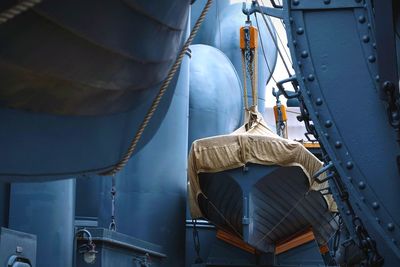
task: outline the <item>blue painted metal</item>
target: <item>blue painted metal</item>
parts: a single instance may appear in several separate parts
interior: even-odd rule
[[[31,10],[20,15],[0,26],[0,38],[7,41],[0,46],[0,77],[2,89],[0,96],[0,103],[4,106],[38,112],[69,115],[90,115],[109,114],[131,110],[140,104],[142,98],[156,91],[175,59],[186,24],[190,0],[174,0],[155,5],[156,1],[131,0],[117,1],[108,0],[84,2],[73,0],[71,1],[45,1]]]
[[[37,236],[37,266],[50,266],[69,267],[73,266],[74,231],[75,191],[75,179],[57,181],[42,183],[11,184],[11,192],[9,226],[13,229],[34,234]]]
[[[206,16],[205,20],[201,26],[199,31],[194,40],[193,39],[193,44],[201,44],[212,45],[217,48],[220,48],[221,43],[219,42],[222,41],[217,39],[218,43],[214,43],[215,36],[221,34],[221,27],[220,22],[222,17],[224,16],[223,11],[226,7],[230,5],[230,0],[218,0],[214,2]],[[192,29],[197,19],[200,15],[202,9],[207,1],[208,0],[197,0],[191,7],[191,27]]]
[[[215,173],[203,173],[199,175],[200,186],[205,196],[199,195],[198,202],[203,215],[220,229],[230,232],[261,251],[267,253],[274,253],[274,245],[279,242],[299,232],[312,227],[315,233],[316,238],[319,243],[326,242],[334,232],[333,214],[329,212],[325,201],[319,192],[313,191],[307,193],[310,185],[308,179],[300,167],[290,167],[268,166],[249,164],[244,168],[238,168]]]
[[[212,23],[206,24],[207,30],[204,34],[200,36],[196,42],[213,46],[219,49],[231,60],[243,84],[242,62],[239,44],[240,37],[239,33],[240,27],[245,26],[246,17],[242,12],[242,4],[235,4],[227,5],[226,2],[222,1],[221,6],[216,14],[216,17],[212,19]],[[258,93],[259,111],[264,114],[265,110],[265,87],[271,76],[271,73],[275,67],[277,56],[277,51],[275,47],[271,36],[261,18],[259,16],[259,30],[265,50],[268,65],[265,61],[261,47],[260,38],[259,39],[259,46],[258,53],[259,57],[258,62]],[[254,15],[250,17],[254,27],[256,23]],[[251,92],[249,89],[248,93],[249,103],[251,103]],[[273,31],[276,31],[270,20],[268,20],[270,26]]]
[[[10,184],[6,183],[0,183],[0,227],[7,227],[8,225],[9,201],[10,195]]]
[[[91,266],[96,267],[125,266],[135,266],[146,267],[153,266],[155,267],[160,266],[164,266],[162,261],[166,256],[163,252],[162,248],[159,246],[133,238],[129,236],[106,229],[98,228],[89,228],[87,229],[91,234],[91,239],[95,244],[97,253],[94,263],[86,263],[84,257],[83,253],[77,252],[77,267]],[[83,245],[87,244],[88,240],[86,236],[85,238],[79,238],[77,244],[78,248]]]
[[[171,105],[157,132],[150,142],[130,160],[128,164],[121,172],[116,175],[116,213],[117,231],[124,234],[162,246],[167,256],[162,266],[184,266],[185,222],[185,211],[187,180],[186,168],[187,164],[187,154],[189,82],[189,57],[186,55],[180,69],[179,79]],[[111,214],[110,197],[111,182],[109,178],[103,185],[99,217],[99,226],[108,228]]]
[[[290,250],[280,254],[276,256],[275,266],[287,265],[288,266],[315,266],[313,267],[320,266],[326,266],[323,261],[319,252],[319,249],[316,243],[311,241],[299,247]]]
[[[30,234],[9,229],[1,227],[0,230],[0,262],[2,266],[11,267],[36,267],[37,240],[35,235]]]
[[[189,138],[188,143],[190,148],[193,141],[201,138],[224,134],[229,134],[239,127],[243,111],[242,91],[239,77],[232,64],[228,58],[219,50],[213,47],[205,45],[193,45],[191,48],[190,81],[189,120]]]
[[[397,160],[398,148],[395,131],[389,125],[385,108],[380,99],[377,75],[380,68],[376,61],[374,17],[369,16],[373,13],[370,1],[330,1],[319,2],[304,0],[300,1],[284,1],[286,29],[297,78],[303,101],[315,126],[317,137],[334,164],[336,171],[340,176],[339,183],[330,183],[343,218],[353,237],[358,243],[358,237],[354,231],[354,215],[358,216],[362,221],[369,234],[376,242],[379,253],[383,256],[386,266],[396,266],[400,264],[399,235],[400,211],[397,207],[400,200],[398,189],[400,185]],[[345,204],[347,198],[352,208]],[[341,192],[348,192],[344,196]]]
[[[125,152],[133,135],[137,130],[177,53],[183,41],[182,33],[186,22],[189,5],[189,0],[177,0],[162,4],[163,9],[157,9],[147,1],[104,1],[60,1],[56,3],[45,1],[33,10],[20,15],[5,24],[0,25],[0,38],[8,41],[0,43],[0,84],[3,89],[0,93],[0,119],[5,127],[0,133],[0,162],[0,180],[17,181],[28,181],[49,180],[72,177],[83,173],[91,174],[106,170],[116,164]],[[172,82],[138,146],[136,151],[140,150],[152,137],[157,130],[167,111],[176,86],[177,76]],[[44,112],[68,114],[64,116],[33,112],[34,107]],[[31,93],[15,93],[20,90],[32,90]],[[25,110],[9,109],[4,106],[18,107]],[[3,9],[10,6],[4,3]],[[24,25],[33,25],[29,29]]]

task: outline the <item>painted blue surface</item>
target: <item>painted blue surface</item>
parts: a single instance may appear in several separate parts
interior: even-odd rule
[[[55,181],[43,183],[28,183],[12,184],[11,189],[9,227],[12,229],[29,233],[37,236],[37,266],[50,267],[50,266],[65,267],[73,267],[74,232],[75,200],[75,179],[68,179],[70,180]]]
[[[0,85],[3,89],[0,93],[0,119],[5,126],[0,133],[0,180],[21,181],[51,180],[78,176],[82,174],[93,174],[107,169],[116,164],[126,151],[131,140],[149,107],[184,40],[183,33],[188,17],[189,0],[180,0],[164,2],[161,10],[146,1],[104,1],[72,1],[46,1],[31,10],[0,26],[0,38],[9,41],[0,43]],[[176,86],[177,76],[172,82],[136,149],[137,152],[149,141],[157,130],[167,111]],[[14,100],[21,104],[20,109],[9,109],[4,106],[16,106],[10,103]],[[32,90],[32,93],[16,93],[20,90]],[[3,9],[9,7],[12,3],[4,3]],[[27,29],[26,24],[33,25]],[[47,113],[68,114],[58,115]],[[46,90],[52,91],[47,95]]]
[[[195,41],[200,44],[205,44],[213,46],[221,50],[232,62],[243,84],[242,62],[239,44],[240,36],[240,27],[244,26],[247,18],[242,12],[242,3],[232,4],[228,4],[229,1],[222,1],[211,11],[215,13],[210,22],[205,24],[204,30]],[[275,67],[277,56],[277,51],[274,45],[273,40],[265,24],[260,16],[258,16],[259,25],[259,29],[264,47],[265,54],[268,64],[265,61],[261,47],[260,37],[259,40],[258,57],[258,81],[257,85],[258,91],[258,98],[259,112],[264,113],[265,111],[266,85],[270,78],[271,74]],[[272,31],[275,35],[275,29],[270,20],[268,18],[268,22]],[[256,25],[255,16],[253,15],[250,17],[254,27]],[[251,103],[251,91],[248,86],[249,103]],[[199,2],[199,5],[192,8],[193,11],[201,6]]]
[[[167,255],[163,266],[183,266],[185,261],[185,212],[187,181],[186,171],[187,161],[189,78],[189,57],[186,56],[181,67],[178,84],[170,107],[158,131],[149,143],[131,159],[126,167],[116,175],[116,211],[117,231],[161,246]],[[111,184],[110,179],[105,179],[101,199],[99,217],[99,226],[107,228],[110,222],[111,208],[110,194]]]
[[[316,130],[315,133],[326,151],[328,161],[332,161],[332,169],[337,175],[330,184],[343,219],[356,244],[365,244],[365,240],[374,240],[379,254],[384,258],[385,266],[397,266],[400,262],[399,233],[400,213],[398,206],[400,199],[398,191],[400,186],[398,157],[399,151],[396,131],[389,125],[387,109],[379,94],[382,82],[377,74],[385,67],[379,64],[379,50],[376,46],[377,38],[375,23],[380,18],[370,16],[380,3],[376,2],[373,8],[368,0],[364,6],[364,1],[338,1],[330,5],[313,1],[300,1],[298,7],[286,0],[284,9],[287,34],[295,69],[302,96],[301,100],[306,107]],[[354,216],[359,217],[368,235],[358,236],[355,231]],[[370,252],[370,259],[379,258]],[[349,202],[344,201],[346,194]]]
[[[230,133],[237,129],[240,125],[243,112],[242,95],[240,80],[235,69],[229,59],[219,50],[213,47],[206,45],[192,45],[190,49],[192,57],[190,67],[190,85],[189,118],[189,148],[193,141],[201,138]]]
[[[119,1],[105,0],[99,1],[91,0],[87,1],[70,0],[66,1],[44,1],[32,9],[18,16],[6,23],[0,25],[0,38],[7,41],[0,44],[0,84],[2,88],[0,95],[0,105],[36,112],[69,115],[95,115],[125,112],[139,105],[142,97],[146,98],[146,91],[155,92],[166,75],[178,52],[188,16],[190,0],[176,0],[167,2],[130,0]]]

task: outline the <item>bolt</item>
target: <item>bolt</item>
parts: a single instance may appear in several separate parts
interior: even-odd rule
[[[326,120],[325,125],[326,128],[330,128],[333,124],[331,120]]]
[[[305,50],[304,49],[301,53],[301,57],[303,58],[307,58],[308,56],[308,52]]]
[[[374,209],[376,210],[379,209],[379,203],[375,201],[375,202],[372,203],[373,210]]]
[[[371,63],[374,63],[376,60],[375,56],[371,55],[368,57],[368,61]]]
[[[342,147],[342,143],[340,141],[336,141],[335,143],[335,147],[338,149]]]
[[[387,229],[390,231],[394,231],[395,229],[395,225],[392,223],[388,223],[387,225]]]
[[[297,32],[298,35],[302,35],[304,33],[304,29],[301,27],[299,27],[296,32]]]
[[[309,74],[307,79],[309,80],[307,81],[314,81],[315,80],[315,76],[313,74]]]
[[[359,189],[361,189],[362,190],[366,188],[366,184],[362,181],[361,180],[358,184]]]
[[[296,6],[300,4],[300,1],[298,0],[293,0],[293,5],[294,5]]]
[[[361,15],[360,17],[359,15],[358,21],[361,23],[365,23],[366,21],[366,20],[365,16]]]
[[[321,106],[323,104],[323,100],[321,98],[317,98],[316,101],[316,105]]]
[[[370,41],[370,37],[368,35],[364,35],[362,38],[362,39],[364,43],[368,43]]]

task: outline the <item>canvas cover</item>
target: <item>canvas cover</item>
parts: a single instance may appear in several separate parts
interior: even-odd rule
[[[312,177],[324,164],[305,148],[301,143],[283,138],[271,131],[263,119],[261,114],[257,112],[249,112],[245,124],[231,134],[211,137],[197,140],[193,142],[189,155],[188,168],[189,184],[188,182],[189,201],[190,209],[192,218],[199,218],[203,217],[197,201],[198,196],[201,192],[198,174],[204,172],[213,173],[236,168],[244,166],[247,163],[251,163],[264,165],[297,166],[301,167],[309,180],[310,188],[314,190],[328,187],[328,183],[319,184],[314,181]],[[324,196],[328,206],[331,211],[337,211],[336,205],[331,195]]]

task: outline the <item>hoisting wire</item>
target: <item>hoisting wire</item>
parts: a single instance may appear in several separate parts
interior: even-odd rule
[[[12,7],[0,13],[0,25],[3,24],[19,15],[31,9],[38,4],[42,2],[42,0],[26,0],[20,2]]]
[[[200,192],[207,201],[213,208],[217,213],[227,224],[235,233],[237,235],[241,238],[243,238],[243,235],[236,230],[236,229],[230,222],[223,214],[214,204],[213,202],[208,199],[206,195],[202,192]],[[219,228],[223,229],[224,228],[217,225],[215,225]]]
[[[126,152],[120,161],[110,170],[105,171],[100,173],[100,175],[105,176],[115,175],[118,172],[125,167],[134,152],[137,145],[150,121],[158,107],[163,96],[168,88],[170,83],[174,77],[180,66],[187,50],[191,44],[199,29],[204,20],[206,15],[210,8],[212,4],[213,0],[208,0],[204,7],[191,32],[189,37],[186,41],[179,53],[165,80],[163,82],[158,93],[154,99],[141,124],[138,130],[132,140]]]
[[[291,64],[293,64],[291,58],[288,53],[287,49],[284,47],[286,47],[283,43],[283,42],[279,34],[277,32],[277,37],[285,53],[287,58]],[[282,25],[284,29],[286,28],[282,20],[283,19],[279,19],[279,20]],[[260,0],[263,6],[265,6],[264,2],[262,1],[264,0]],[[258,7],[259,8],[260,8],[260,4],[259,6],[258,0],[256,0]],[[277,2],[280,4],[280,1]],[[262,14],[264,15],[263,12]]]
[[[260,45],[263,53],[263,57],[266,63],[267,68],[270,74],[272,79],[275,83],[276,84],[277,82],[273,75],[273,72],[266,57],[266,55],[263,42],[260,31],[258,31],[258,35],[260,40]],[[257,28],[260,29],[257,16],[257,13],[254,13],[256,22]]]
[[[288,75],[289,75],[290,78],[292,76],[285,60],[280,49],[276,39],[274,37],[273,32],[271,28],[266,19],[265,14],[261,13],[263,19],[271,36],[275,46],[277,49],[278,53],[281,58]],[[259,10],[260,8],[260,6],[257,0],[255,2],[258,8]]]
[[[284,222],[287,218],[297,207],[305,198],[310,192],[311,191],[311,187],[301,198],[296,201],[296,202],[291,208],[270,230],[261,238],[257,241],[255,245],[256,247],[263,241],[278,227]]]

